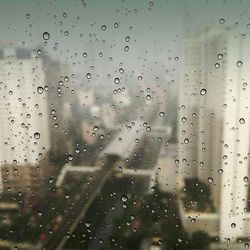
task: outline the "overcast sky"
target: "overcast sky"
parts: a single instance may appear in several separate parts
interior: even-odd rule
[[[248,36],[250,29],[246,27],[250,20],[250,1],[202,0],[151,0],[80,0],[60,1],[16,0],[2,1],[0,7],[0,18],[1,42],[3,46],[12,41],[16,46],[33,48],[44,43],[43,33],[48,32],[50,36],[44,53],[48,53],[52,57],[66,63],[75,64],[74,69],[84,75],[92,67],[93,75],[99,75],[114,74],[121,65],[124,69],[135,70],[136,74],[148,75],[148,79],[154,79],[158,75],[168,81],[174,79],[178,70],[178,65],[181,61],[181,49],[184,33],[190,33],[198,27],[204,25],[214,27],[227,26],[233,26],[238,23],[239,33],[243,32]],[[82,56],[84,51],[88,54],[87,59]],[[225,20],[225,24],[220,24],[221,17]],[[130,47],[126,53],[125,46]],[[125,41],[128,35],[130,41]],[[177,56],[180,60],[174,60]],[[114,26],[118,23],[118,27]]]

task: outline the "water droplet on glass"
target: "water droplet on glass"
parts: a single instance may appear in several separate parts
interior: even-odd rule
[[[129,50],[129,46],[125,46],[124,49],[125,52],[128,52]]]
[[[99,129],[99,127],[98,126],[94,126],[93,129],[96,133]]]
[[[120,83],[120,79],[119,78],[115,78],[114,81],[115,84],[119,84]]]
[[[242,61],[237,61],[236,65],[238,66],[236,67],[240,67],[244,64],[243,63]]]
[[[244,124],[245,123],[245,119],[244,118],[240,118],[239,121],[240,124]]]
[[[128,42],[130,41],[130,37],[128,36],[126,36],[125,41]]]
[[[250,247],[249,243],[246,242],[244,245],[245,248],[249,248]]]
[[[219,169],[218,172],[220,174],[224,173],[223,172],[223,169]]]
[[[206,89],[201,89],[200,93],[202,96],[206,95],[207,91]]]
[[[184,124],[187,120],[187,118],[186,117],[182,117],[182,121]]]
[[[215,63],[215,68],[220,68],[220,64],[219,63]]]
[[[213,178],[211,177],[210,177],[206,180],[210,183],[214,182],[213,181]]]
[[[72,155],[68,155],[67,159],[70,161],[74,160],[73,159],[73,156]]]
[[[122,195],[121,198],[122,201],[125,202],[129,199],[128,198],[126,195]]]
[[[249,179],[246,175],[243,179],[243,181],[247,183],[249,180]]]
[[[105,26],[107,25],[102,25],[101,28],[102,31],[105,31],[107,27]]]
[[[35,134],[34,132],[34,137],[35,139],[39,139],[40,137],[40,133],[36,132]]]
[[[144,78],[141,76],[139,76],[137,77],[138,81],[140,81]]]
[[[219,21],[220,24],[224,24],[225,23],[225,19],[224,18],[220,18]]]
[[[86,76],[87,79],[91,79],[91,74],[89,73],[87,73]]]
[[[235,228],[236,226],[235,222],[234,224],[233,222],[231,225],[231,228]]]
[[[43,35],[43,39],[45,40],[49,40],[50,36],[51,35],[47,32],[44,32]]]
[[[159,115],[160,117],[164,117],[165,115],[165,113],[164,112],[160,112]]]
[[[124,69],[122,68],[120,68],[119,71],[122,75],[124,73]]]
[[[217,58],[219,59],[217,60],[221,60],[223,58],[223,54],[218,54]]]
[[[44,92],[44,88],[40,86],[38,88],[37,86],[37,91],[40,95],[41,94]]]
[[[79,148],[75,148],[75,153],[78,154],[80,153],[80,149]]]

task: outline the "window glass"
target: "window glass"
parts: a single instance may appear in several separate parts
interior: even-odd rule
[[[0,217],[0,249],[60,250],[84,249],[101,250],[205,250],[244,249],[250,247],[250,207],[249,184],[250,130],[250,39],[250,2],[246,0],[85,0],[60,1],[56,0],[11,0],[0,0]]]

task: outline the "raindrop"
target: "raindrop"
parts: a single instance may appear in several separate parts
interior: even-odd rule
[[[128,199],[129,198],[125,195],[122,195],[121,198],[122,202],[126,202]]]
[[[201,89],[200,93],[202,96],[206,95],[207,91],[206,89]]]
[[[184,139],[184,144],[188,144],[189,143],[189,139],[187,138]]]
[[[86,76],[87,79],[91,79],[91,74],[89,73],[87,73]]]
[[[30,14],[27,13],[26,16],[27,20],[28,19],[30,18]]]
[[[138,76],[137,79],[139,81],[140,81],[144,78],[142,76]]]
[[[79,148],[75,148],[75,153],[78,154],[80,153],[80,149]]]
[[[128,36],[126,36],[125,41],[128,42],[130,41],[130,37]]]
[[[243,181],[247,183],[249,180],[249,179],[246,175],[243,179]]]
[[[165,115],[165,113],[164,112],[160,112],[159,115],[160,117],[164,117]]]
[[[107,25],[102,25],[101,28],[102,31],[105,31],[107,27],[105,26]]]
[[[99,129],[99,127],[98,126],[94,126],[93,129],[96,133]]]
[[[217,60],[221,60],[223,58],[223,54],[218,54],[217,58],[219,59]]]
[[[70,161],[74,160],[73,159],[73,156],[72,155],[68,155],[67,159]]]
[[[182,121],[184,124],[187,120],[187,118],[186,117],[182,117]]]
[[[40,133],[36,132],[35,134],[34,132],[34,137],[35,139],[39,139],[40,137]]]
[[[219,63],[215,63],[215,68],[220,68],[220,64]]]
[[[124,73],[124,69],[122,68],[120,68],[119,71],[122,75]]]
[[[88,221],[86,221],[85,224],[86,227],[90,227],[91,223]]]
[[[151,100],[151,95],[147,95],[146,98],[146,100]]]
[[[241,36],[243,40],[244,39],[246,38],[246,34],[242,34]]]
[[[120,79],[119,78],[115,78],[114,81],[115,84],[119,84],[120,83]]]
[[[223,169],[219,169],[218,172],[220,174],[224,173],[223,172]]]
[[[128,52],[129,50],[129,46],[125,46],[124,49],[125,52]]]
[[[206,180],[210,183],[214,182],[213,181],[213,178],[211,177],[210,177]]]
[[[241,67],[243,64],[243,62],[241,61],[237,61],[236,65],[237,67]]]
[[[49,40],[50,36],[51,35],[47,32],[44,32],[43,35],[43,39],[45,40]]]
[[[225,19],[224,18],[220,18],[219,21],[220,24],[224,24],[225,23]]]
[[[191,220],[192,223],[195,223],[196,221],[195,217],[194,219],[193,217]]]
[[[236,226],[235,222],[234,224],[233,222],[231,225],[231,228],[235,228]]]
[[[127,208],[127,204],[125,203],[123,203],[122,206],[123,208]]]
[[[240,118],[239,121],[240,124],[244,124],[245,123],[245,119],[244,118]]]
[[[38,89],[37,90],[38,94],[42,94],[44,92],[44,88],[40,86],[36,88]]]

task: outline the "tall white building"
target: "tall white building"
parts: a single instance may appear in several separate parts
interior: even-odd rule
[[[0,59],[0,101],[1,105],[0,114],[1,127],[0,132],[0,165],[11,164],[16,164],[19,166],[27,164],[36,164],[45,154],[48,150],[50,146],[48,123],[46,90],[45,76],[41,59],[28,50],[9,48],[3,48]],[[2,189],[2,179],[0,185],[0,189]]]
[[[248,187],[244,181],[244,177],[248,177],[249,163],[250,116],[249,112],[250,104],[250,90],[247,85],[250,79],[249,38],[244,38],[234,30],[212,31],[206,30],[195,35],[191,38],[186,39],[184,46],[184,57],[183,78],[180,84],[179,109],[179,150],[180,172],[184,178],[195,177],[204,182],[210,187],[212,199],[218,216],[217,227],[218,235],[222,241],[228,239],[235,240],[240,237],[244,237],[250,233],[246,218],[248,216],[246,212]]]

